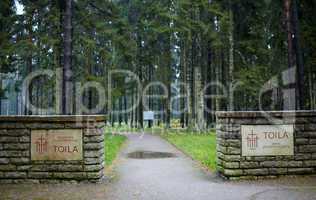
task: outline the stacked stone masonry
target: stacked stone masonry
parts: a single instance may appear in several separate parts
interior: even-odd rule
[[[286,112],[269,112],[265,113],[259,112],[217,112],[217,158],[218,172],[223,176],[229,179],[254,179],[280,176],[287,175],[299,175],[316,174],[316,112],[310,111],[290,111]],[[258,156],[246,157],[242,156],[241,131],[241,125],[270,125],[273,124],[285,124],[294,125],[294,156]]]
[[[34,183],[56,183],[64,181],[80,181],[99,182],[104,176],[103,172],[104,166],[104,131],[103,133],[104,120],[104,116],[53,116],[49,117],[31,116],[0,116],[0,183],[23,183],[27,182]],[[82,129],[82,144],[83,156],[82,160],[55,161],[51,160],[45,160],[37,161],[31,160],[31,131],[34,130],[43,130],[70,129]]]

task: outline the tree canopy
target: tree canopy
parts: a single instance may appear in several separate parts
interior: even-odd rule
[[[315,91],[316,67],[316,29],[315,2],[311,0],[254,1],[250,0],[120,0],[113,1],[103,0],[40,0],[1,0],[0,5],[0,106],[0,114],[77,114],[79,108],[76,101],[79,83],[83,84],[89,82],[98,83],[106,89],[106,103],[97,113],[107,114],[111,122],[125,122],[133,126],[143,126],[143,111],[154,110],[159,121],[169,128],[172,119],[179,119],[182,127],[202,129],[212,126],[216,119],[214,112],[220,110],[258,110],[315,109],[316,101]],[[87,87],[83,92],[82,102],[88,108],[94,108],[100,102],[100,94],[94,87]],[[56,72],[54,77],[41,76],[33,80],[27,94],[22,94],[22,82],[32,72],[46,69]],[[45,112],[41,109],[30,111],[23,106],[28,101],[40,108],[55,107],[55,111]],[[137,87],[137,80],[130,75],[115,70],[123,70],[136,74],[143,88]],[[61,85],[56,86],[57,69],[61,70]],[[140,98],[147,85],[146,95],[162,95],[158,97]],[[294,94],[286,93],[288,88],[294,88]],[[81,111],[85,114],[91,114],[95,111]],[[135,109],[128,109],[139,101]],[[61,89],[61,98],[55,95]],[[19,14],[17,7],[24,10]],[[294,104],[287,100],[295,99]],[[293,67],[295,73],[289,73]],[[291,75],[296,80],[291,82]],[[25,98],[30,93],[31,99]]]

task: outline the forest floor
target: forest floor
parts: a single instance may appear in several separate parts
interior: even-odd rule
[[[59,199],[128,200],[148,200],[154,199],[161,200],[174,200],[178,199],[187,200],[195,199],[204,200],[214,199],[229,200],[252,200],[271,199],[304,200],[315,199],[316,193],[316,176],[300,177],[290,177],[271,180],[245,181],[226,181],[219,177],[214,173],[203,169],[200,164],[184,154],[168,142],[156,135],[150,134],[129,134],[120,154],[113,163],[114,175],[110,181],[97,184],[84,183],[80,184],[55,184],[34,185],[30,184],[16,185],[12,185],[6,184],[0,185],[0,199],[33,199],[38,200]]]

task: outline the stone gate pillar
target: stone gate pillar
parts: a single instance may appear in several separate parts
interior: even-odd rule
[[[8,183],[29,182],[41,183],[67,181],[82,181],[99,182],[104,176],[103,172],[104,166],[104,133],[103,129],[105,116],[0,116],[0,182]]]
[[[223,176],[230,179],[250,178],[273,177],[284,175],[316,174],[316,111],[285,111],[283,112],[216,112],[217,120],[217,170]]]

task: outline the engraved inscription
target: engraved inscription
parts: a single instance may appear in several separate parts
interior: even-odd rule
[[[293,137],[294,129],[293,125],[241,125],[242,143],[242,156],[266,156],[287,155],[294,155],[294,141]]]
[[[31,159],[34,160],[82,160],[82,129],[61,129],[59,130],[32,130],[31,137]]]

